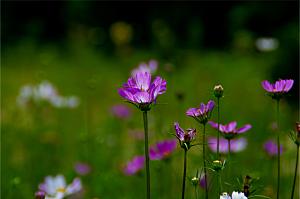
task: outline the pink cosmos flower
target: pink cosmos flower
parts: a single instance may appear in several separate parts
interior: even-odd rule
[[[154,146],[150,147],[149,154],[150,159],[153,160],[161,160],[166,158],[170,156],[170,155],[176,148],[176,140],[172,139],[173,140],[167,140],[161,141],[157,143]]]
[[[262,86],[269,94],[273,99],[279,99],[291,89],[293,85],[294,81],[294,80],[291,79],[283,80],[280,79],[273,84],[266,80],[262,81]]]
[[[151,74],[147,72],[138,72],[135,76],[128,79],[127,83],[123,84],[122,88],[119,88],[118,91],[121,97],[136,105],[139,108],[144,111],[150,109],[151,104],[156,102],[157,97],[162,94],[166,91],[166,81],[160,77],[159,76],[154,79],[151,84]]]
[[[240,128],[237,128],[237,122],[235,121],[233,121],[225,125],[220,124],[219,127],[220,132],[221,132],[226,139],[231,139],[235,137],[236,135],[244,133],[253,127],[249,124],[247,124]],[[218,123],[212,122],[214,121],[210,121],[208,122],[213,128],[218,129]]]
[[[247,145],[247,140],[244,138],[241,138],[237,139],[232,139],[230,142],[230,151],[233,152],[239,152],[245,149]],[[219,152],[224,154],[228,153],[228,140],[224,138],[220,138],[219,141]],[[208,145],[211,151],[216,153],[217,151],[217,138],[215,137],[209,137],[208,140]]]
[[[215,105],[214,101],[210,100],[210,102],[209,100],[206,106],[204,103],[201,103],[199,107],[195,108],[190,108],[186,111],[186,115],[192,117],[202,124],[206,124],[211,115],[211,113]]]
[[[143,156],[135,156],[132,160],[128,162],[123,171],[124,174],[127,175],[133,175],[140,171],[142,169],[143,169],[145,162],[145,157]]]

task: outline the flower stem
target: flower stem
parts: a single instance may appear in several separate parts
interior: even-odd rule
[[[217,159],[219,160],[220,159],[219,154],[219,144],[220,130],[220,109],[219,104],[220,98],[217,98],[217,104],[218,104],[217,108],[218,116],[217,118],[218,122],[217,120],[218,124],[218,128],[217,141]]]
[[[218,196],[222,195],[221,194],[222,186],[221,175],[221,171],[218,171],[218,179],[219,185],[218,189],[219,187],[218,192]]]
[[[208,193],[207,178],[206,163],[206,154],[205,150],[206,146],[206,142],[205,127],[205,123],[203,126],[203,164],[204,170],[205,186],[205,199],[208,199]]]
[[[185,188],[186,176],[186,172],[187,158],[187,149],[185,149],[184,152],[184,164],[183,177],[182,192],[182,199],[184,199],[185,195]]]
[[[279,134],[280,136],[279,123],[279,98],[277,101],[277,128],[278,132],[277,139],[277,165],[278,163],[277,172],[277,199],[279,199],[280,185],[280,138]]]
[[[294,192],[296,183],[297,175],[298,168],[299,154],[299,145],[297,145],[296,161],[295,171],[293,183],[291,199],[295,198],[294,197]]]
[[[145,151],[146,167],[146,180],[147,186],[146,184],[147,188],[147,199],[150,199],[150,171],[149,160],[148,143],[148,126],[147,111],[144,111],[143,114],[144,127],[145,137]]]
[[[195,188],[195,198],[198,199],[198,186],[193,187]]]

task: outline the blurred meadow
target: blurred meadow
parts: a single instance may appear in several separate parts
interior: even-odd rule
[[[296,147],[287,135],[291,130],[295,130],[295,122],[299,120],[299,5],[298,1],[254,2],[136,2],[58,1],[48,2],[2,1],[1,58],[1,198],[34,198],[34,194],[46,176],[63,174],[69,184],[75,177],[80,177],[83,189],[77,198],[120,198],[124,199],[145,198],[145,173],[144,169],[134,175],[125,175],[122,168],[135,156],[144,154],[142,113],[119,96],[117,89],[130,77],[131,71],[141,63],[156,59],[158,66],[154,76],[158,75],[167,80],[167,92],[159,97],[156,105],[149,113],[149,141],[150,147],[159,141],[176,138],[170,134],[175,133],[173,125],[177,120],[183,128],[197,128],[197,139],[201,140],[202,128],[192,119],[185,115],[186,110],[214,98],[213,89],[216,84],[223,84],[224,94],[220,106],[222,124],[237,120],[239,126],[249,123],[253,128],[241,136],[247,139],[248,144],[243,151],[231,155],[230,175],[225,167],[223,191],[230,192],[241,188],[236,179],[248,175],[259,180],[257,194],[275,198],[276,192],[276,156],[270,156],[264,149],[264,143],[269,139],[275,140],[276,103],[265,92],[261,85],[262,80],[295,79],[294,85],[288,96],[281,100],[280,115],[281,141],[283,148],[281,159],[281,199],[289,198],[293,181]],[[176,149],[166,160],[151,160],[151,190],[153,198],[180,198],[181,190],[183,152],[178,145]],[[58,95],[67,97],[74,96],[68,105],[64,106],[44,101],[38,102],[34,100],[19,104],[21,88],[26,85],[35,86],[47,82],[56,87]],[[187,175],[189,179],[195,176],[197,169],[201,170],[202,164],[201,146],[196,146],[189,151]],[[116,105],[128,106],[129,112],[126,118],[116,115],[111,109]],[[219,198],[215,191],[214,184],[217,180],[211,171],[209,177],[210,198]],[[90,167],[90,171],[83,175],[77,172],[74,168],[77,163],[84,163]],[[188,181],[186,187],[186,198],[194,198],[194,186]],[[207,126],[207,136],[216,136],[217,131]],[[299,177],[294,195],[299,198]],[[214,160],[214,153],[208,149],[208,158]],[[215,109],[210,120],[216,121],[217,114]],[[203,189],[199,186],[199,195],[203,196]],[[226,159],[226,153],[221,158]]]

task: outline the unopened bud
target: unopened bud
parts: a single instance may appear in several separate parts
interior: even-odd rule
[[[218,171],[222,169],[223,169],[223,163],[219,160],[214,160],[212,166],[213,166],[213,170]]]
[[[191,180],[192,184],[195,186],[197,186],[199,183],[199,178],[195,177],[194,176]]]
[[[223,85],[218,84],[220,85],[216,85],[214,88],[214,96],[217,98],[221,98],[223,96],[223,92],[224,90],[222,86]]]
[[[45,199],[45,192],[41,191],[37,191],[35,194],[35,199]]]

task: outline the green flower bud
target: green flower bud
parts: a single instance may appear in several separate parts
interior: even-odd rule
[[[214,96],[217,98],[221,98],[223,95],[224,90],[222,86],[223,85],[218,84],[220,85],[216,85],[214,88]]]

